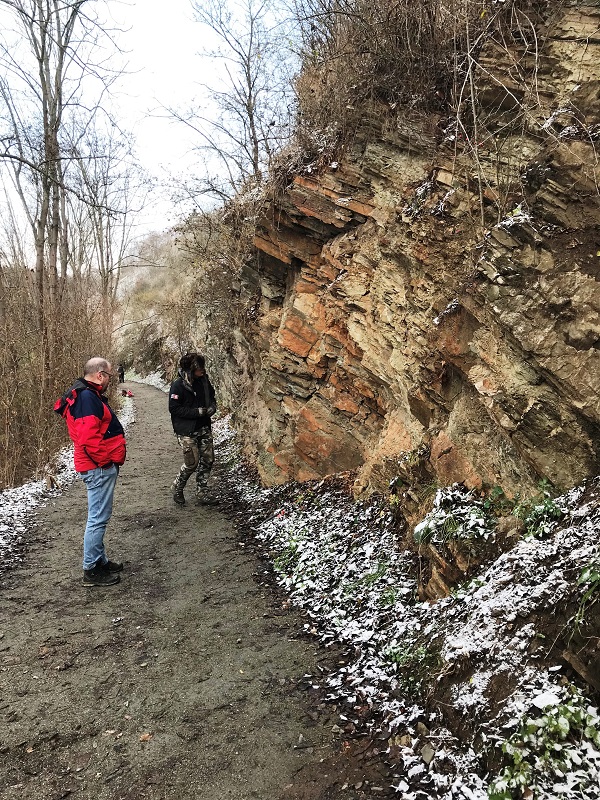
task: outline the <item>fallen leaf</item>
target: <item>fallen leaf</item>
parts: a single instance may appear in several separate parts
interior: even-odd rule
[[[139,740],[142,742],[146,742],[151,740],[153,737],[153,733],[145,733],[141,735]]]

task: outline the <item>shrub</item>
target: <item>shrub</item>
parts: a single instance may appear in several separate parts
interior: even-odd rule
[[[474,492],[466,490],[457,483],[452,486],[437,490],[432,509],[420,523],[416,525],[413,534],[414,540],[419,544],[430,542],[439,545],[445,545],[449,539],[471,540],[480,539],[487,539],[493,535],[493,523],[482,503],[475,499]]]
[[[556,522],[564,517],[565,513],[556,502],[554,498],[556,493],[545,479],[538,484],[538,492],[535,496],[516,505],[513,512],[515,516],[523,520],[528,536],[540,538],[550,533]]]
[[[574,619],[574,630],[577,632],[581,626],[585,624],[587,612],[597,602],[600,595],[600,561],[593,561],[584,567],[579,576],[577,583],[584,588]]]
[[[422,691],[423,686],[439,669],[442,662],[439,648],[433,643],[421,644],[414,639],[408,638],[401,641],[391,643],[383,652],[383,660],[394,667],[394,671],[400,687],[408,696],[418,696]]]
[[[546,701],[541,697],[542,709],[523,719],[514,734],[500,745],[507,763],[500,774],[490,784],[488,792],[490,800],[514,800],[520,798],[576,797],[582,800],[596,800],[600,778],[600,720],[597,709],[587,704],[586,699],[574,686],[570,685],[562,692],[562,699],[551,693],[546,693]],[[578,753],[582,742],[586,745],[588,757],[584,763]]]

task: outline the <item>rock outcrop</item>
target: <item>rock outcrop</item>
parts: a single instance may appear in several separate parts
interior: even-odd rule
[[[559,15],[536,22],[540,48],[535,59],[521,54],[517,45],[487,44],[480,56],[477,83],[479,131],[466,135],[459,121],[424,115],[394,119],[387,109],[371,108],[342,156],[327,169],[296,176],[263,216],[255,240],[259,258],[243,272],[241,292],[252,312],[245,337],[238,340],[236,358],[246,371],[247,396],[238,418],[265,483],[312,479],[334,472],[357,470],[356,491],[383,490],[394,478],[404,493],[427,481],[443,485],[458,481],[469,487],[500,485],[509,495],[531,490],[542,477],[563,488],[598,472],[600,419],[600,171],[596,148],[600,132],[600,12],[596,6],[562,6]]]

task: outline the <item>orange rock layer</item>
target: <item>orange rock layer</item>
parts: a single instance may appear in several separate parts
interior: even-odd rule
[[[600,51],[596,39],[587,35],[600,20],[592,7],[573,21],[567,8],[539,58],[545,98],[527,132],[515,132],[510,163],[502,164],[493,147],[477,155],[482,174],[485,229],[481,229],[481,194],[469,176],[476,170],[468,152],[455,151],[455,142],[432,141],[436,119],[403,120],[404,133],[390,125],[376,133],[372,118],[339,163],[316,176],[297,176],[288,191],[265,214],[256,232],[257,263],[247,293],[260,293],[260,315],[236,357],[247,369],[242,410],[236,417],[266,483],[310,479],[339,471],[356,470],[356,490],[384,490],[399,475],[407,492],[428,480],[441,485],[459,481],[470,487],[501,485],[507,493],[523,492],[545,477],[557,486],[569,486],[599,470],[600,415],[600,203],[597,191],[600,180],[594,142],[584,130],[599,118]],[[507,120],[490,91],[488,127],[503,136]],[[569,102],[581,127],[562,136],[569,121],[552,114]],[[481,55],[489,73],[500,69],[493,51]],[[581,61],[581,42],[593,53]]]

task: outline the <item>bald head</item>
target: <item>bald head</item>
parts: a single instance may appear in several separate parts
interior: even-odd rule
[[[111,364],[105,359],[101,357],[93,357],[87,361],[84,367],[84,378],[90,378],[97,375],[100,372],[106,371],[107,373],[111,373]]]

